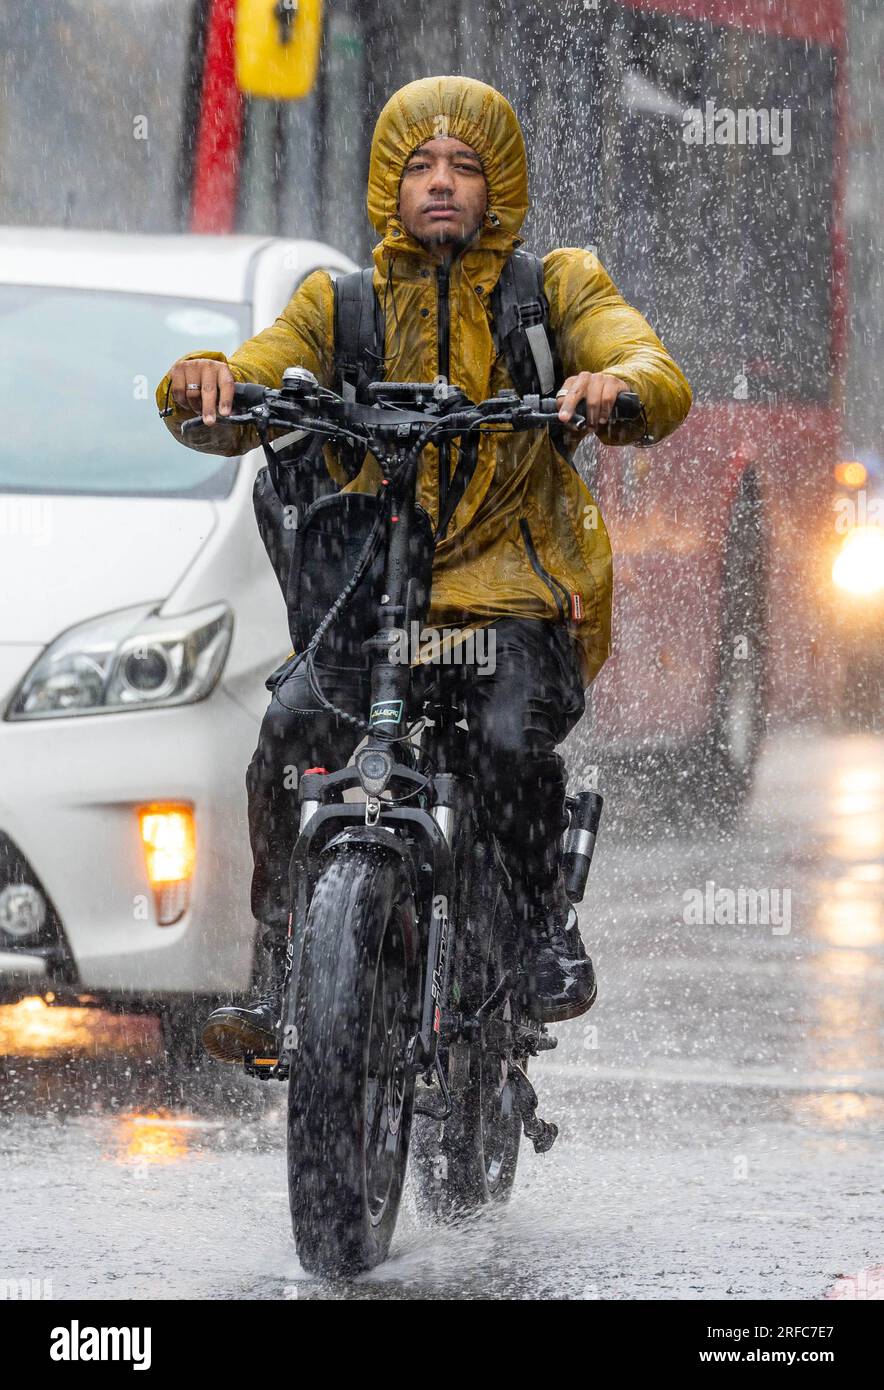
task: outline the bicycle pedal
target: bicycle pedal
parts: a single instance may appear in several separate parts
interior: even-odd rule
[[[513,1088],[517,1107],[521,1117],[524,1136],[531,1140],[537,1153],[543,1153],[551,1148],[559,1132],[556,1124],[546,1122],[538,1118],[536,1112],[538,1101],[537,1094],[522,1067],[516,1065],[510,1068],[509,1075]]]
[[[289,1063],[277,1058],[258,1057],[247,1053],[242,1060],[243,1070],[249,1075],[254,1076],[262,1080],[288,1080],[290,1073]]]
[[[538,1120],[536,1121],[537,1131],[530,1136],[536,1153],[543,1153],[548,1151],[552,1146],[559,1133],[558,1127],[555,1123]]]

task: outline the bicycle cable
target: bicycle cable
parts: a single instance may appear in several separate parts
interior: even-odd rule
[[[433,422],[404,458],[402,463],[389,478],[380,498],[378,514],[358,560],[353,574],[309,640],[300,658],[291,668],[289,676],[298,668],[301,660],[306,662],[309,688],[325,709],[340,719],[364,732],[371,732],[371,725],[363,718],[349,713],[334,704],[323,693],[314,660],[315,652],[327,631],[353,596],[366,575],[382,535],[385,516],[384,509],[390,505],[402,482],[407,480],[410,469],[415,466],[423,449],[431,435],[444,425],[444,418]],[[274,696],[285,709],[294,712],[273,690]]]

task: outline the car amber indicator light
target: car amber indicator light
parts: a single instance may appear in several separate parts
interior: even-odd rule
[[[190,886],[195,866],[195,824],[193,808],[187,804],[154,804],[139,808],[138,814],[148,878],[153,890],[158,924],[171,925],[182,917],[189,904]]]

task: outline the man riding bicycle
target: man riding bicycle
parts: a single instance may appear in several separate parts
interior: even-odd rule
[[[640,313],[623,300],[596,257],[583,249],[558,249],[542,259],[549,328],[561,363],[559,433],[554,441],[547,430],[481,435],[472,473],[436,546],[428,625],[458,625],[464,634],[486,626],[494,633],[494,670],[482,671],[464,661],[420,674],[455,693],[468,720],[471,756],[482,767],[497,838],[509,873],[529,1012],[544,1023],[577,1017],[595,1002],[596,982],[562,878],[560,836],[566,825],[564,762],[555,750],[585,711],[584,692],[609,654],[612,558],[606,531],[588,489],[568,460],[579,437],[570,424],[579,405],[603,442],[659,441],[683,422],[692,399],[686,379]],[[452,76],[417,80],[395,93],[381,112],[373,136],[368,187],[368,216],[381,239],[374,252],[373,289],[384,312],[379,380],[451,382],[477,402],[515,385],[494,336],[493,295],[503,268],[521,243],[518,234],[528,206],[526,153],[518,120],[504,96],[480,81]],[[288,865],[298,826],[297,793],[286,770],[342,766],[354,749],[354,731],[317,702],[303,665],[275,688],[247,776],[253,864],[252,907],[268,957],[267,992],[251,1006],[222,1006],[207,1020],[203,1040],[211,1055],[227,1062],[276,1049],[288,914]],[[279,388],[286,367],[307,367],[323,386],[339,389],[333,282],[326,271],[307,277],[276,322],[232,354],[196,352],[176,362],[156,391],[160,407],[175,402],[165,424],[180,441],[212,453],[241,454],[259,443],[252,426],[216,428],[217,415],[230,414],[234,384],[248,381]],[[466,454],[444,444],[423,451],[416,500],[437,523]],[[356,714],[367,706],[368,658],[363,667],[316,666],[331,703]],[[374,495],[382,481],[376,461],[368,454],[354,479],[329,449],[324,464],[335,484]],[[634,428],[608,424],[613,404],[623,390],[639,395],[644,417]],[[182,423],[200,414],[204,426],[181,435]]]

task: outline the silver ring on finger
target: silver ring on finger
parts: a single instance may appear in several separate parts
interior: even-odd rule
[[[200,383],[187,383],[186,389],[189,391],[198,391],[202,389]]]

